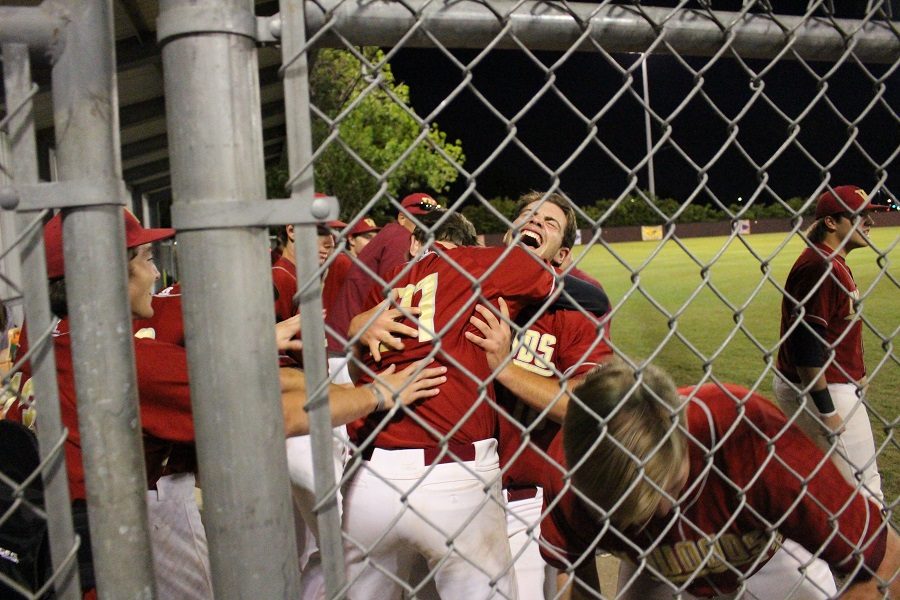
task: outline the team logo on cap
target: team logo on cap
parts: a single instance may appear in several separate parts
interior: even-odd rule
[[[369,218],[365,218],[364,217],[363,222],[366,226],[372,227],[376,227],[376,225],[373,219]]]
[[[432,197],[428,196],[422,196],[419,202],[424,205],[428,205],[433,207],[437,207],[439,206],[437,202]]]
[[[866,192],[862,189],[858,188],[854,190],[855,193],[860,196],[860,197],[864,203],[868,200],[868,196]]]

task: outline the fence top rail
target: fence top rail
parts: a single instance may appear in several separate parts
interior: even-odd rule
[[[589,50],[598,46],[612,52],[676,52],[683,55],[708,56],[721,51],[723,43],[729,43],[735,52],[745,58],[773,58],[790,45],[787,57],[828,61],[837,60],[851,47],[860,61],[874,63],[890,63],[900,58],[900,34],[891,21],[859,20],[613,5],[600,6],[581,2],[551,3],[540,1],[493,0],[489,2],[412,0],[402,2],[326,0],[308,3],[307,22],[310,37],[319,45],[340,46],[342,37],[356,45],[392,46],[402,41],[405,47],[432,47],[439,43],[448,48],[516,48],[523,44],[533,50],[565,51],[575,46],[580,50]]]

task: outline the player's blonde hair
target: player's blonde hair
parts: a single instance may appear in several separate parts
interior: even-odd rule
[[[613,357],[589,373],[581,384],[574,390],[563,426],[563,442],[567,463],[573,471],[572,479],[577,491],[600,509],[601,518],[606,518],[619,530],[643,526],[654,516],[665,491],[681,476],[686,450],[679,395],[672,379],[661,369],[648,365],[636,371],[621,358]]]

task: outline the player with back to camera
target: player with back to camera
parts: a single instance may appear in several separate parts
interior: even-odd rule
[[[497,415],[490,403],[493,391],[481,383],[491,375],[484,352],[466,340],[465,332],[473,329],[468,320],[478,302],[495,304],[501,295],[506,298],[513,316],[526,304],[548,298],[553,291],[555,279],[550,269],[520,248],[477,248],[474,228],[460,213],[435,213],[434,244],[428,249],[430,231],[416,230],[410,251],[415,259],[387,279],[395,286],[391,296],[401,308],[411,307],[417,316],[401,323],[413,336],[403,340],[401,351],[373,342],[363,358],[367,370],[393,363],[398,368],[427,356],[448,367],[448,381],[441,388],[440,401],[421,401],[407,410],[376,414],[351,427],[351,438],[360,447],[357,472],[345,488],[344,505],[345,553],[348,565],[349,596],[370,599],[399,597],[399,581],[409,581],[419,558],[424,556],[442,598],[515,597],[515,580],[509,569],[511,558],[506,536],[496,438]],[[374,288],[365,307],[391,312],[384,301],[386,292]],[[354,324],[369,317],[365,313],[354,319]]]
[[[732,598],[740,591],[746,599],[821,599],[835,595],[835,583],[823,561],[844,578],[842,598],[877,598],[885,592],[900,594],[900,539],[875,502],[849,485],[831,461],[769,401],[744,388],[727,383],[677,389],[668,374],[648,364],[636,368],[617,356],[593,370],[573,393],[560,437],[551,445],[550,454],[568,466],[570,479],[559,473],[550,473],[545,484],[545,503],[549,512],[542,526],[544,558],[559,567],[575,570],[572,598],[593,598],[599,586],[594,553],[601,548],[622,558],[617,598],[628,600],[709,597]]]
[[[870,246],[868,231],[874,224],[874,211],[887,210],[890,206],[872,203],[864,190],[855,186],[839,186],[822,193],[817,200],[814,222],[807,232],[808,247],[798,257],[785,281],[781,320],[781,338],[774,381],[775,395],[781,407],[824,451],[829,452],[840,470],[853,485],[859,484],[863,492],[882,500],[881,479],[876,462],[876,448],[865,402],[867,384],[862,335],[863,324],[859,312],[860,294],[845,257],[855,249]]]

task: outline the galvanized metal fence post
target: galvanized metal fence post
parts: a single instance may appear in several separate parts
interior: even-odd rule
[[[173,0],[162,0],[157,33],[162,46],[174,204],[173,209],[184,294],[184,314],[198,455],[204,493],[204,514],[209,542],[214,589],[217,598],[297,598],[299,589],[297,553],[289,491],[273,326],[273,298],[266,230],[237,218],[232,224],[211,225],[209,220],[179,218],[179,208],[196,215],[206,209],[214,214],[265,200],[260,100],[252,0],[205,0],[189,4]]]
[[[336,598],[345,581],[340,515],[333,465],[333,433],[328,397],[327,364],[323,347],[316,344],[306,344],[303,349],[304,369],[307,378],[309,394],[307,405],[310,423],[317,504],[321,506],[318,515],[319,546],[328,596]],[[280,6],[285,102],[291,196],[295,201],[312,202],[314,191],[308,69],[305,29],[305,3],[282,0]],[[306,339],[324,339],[325,335],[322,314],[321,282],[316,274],[318,270],[317,233],[315,224],[296,226],[297,277],[303,333]]]
[[[100,597],[147,598],[154,590],[151,549],[147,530],[146,481],[139,417],[130,312],[127,291],[127,273],[124,228],[112,1],[74,0],[60,4],[70,15],[63,36],[64,48],[54,65],[52,79],[53,105],[60,182],[92,187],[98,204],[66,210],[63,227],[67,290],[78,408],[95,573]]]
[[[51,342],[46,341],[40,345],[33,345],[30,359],[34,396],[40,399],[41,426],[37,429],[41,459],[47,463],[41,474],[44,487],[44,505],[47,516],[51,558],[54,569],[54,587],[57,598],[74,600],[81,597],[80,580],[75,555],[76,549],[64,453],[60,442],[68,435],[62,426],[56,378],[56,364]],[[37,156],[31,95],[32,85],[28,47],[20,44],[4,44],[2,49],[5,91],[9,118],[8,126],[11,154],[11,172],[13,183],[33,184],[38,182]],[[22,296],[28,309],[28,323],[35,341],[38,335],[50,329],[53,317],[50,311],[46,274],[46,260],[39,218],[41,211],[21,211],[16,216],[18,234],[24,236],[20,249],[21,270],[26,276],[21,279]]]

